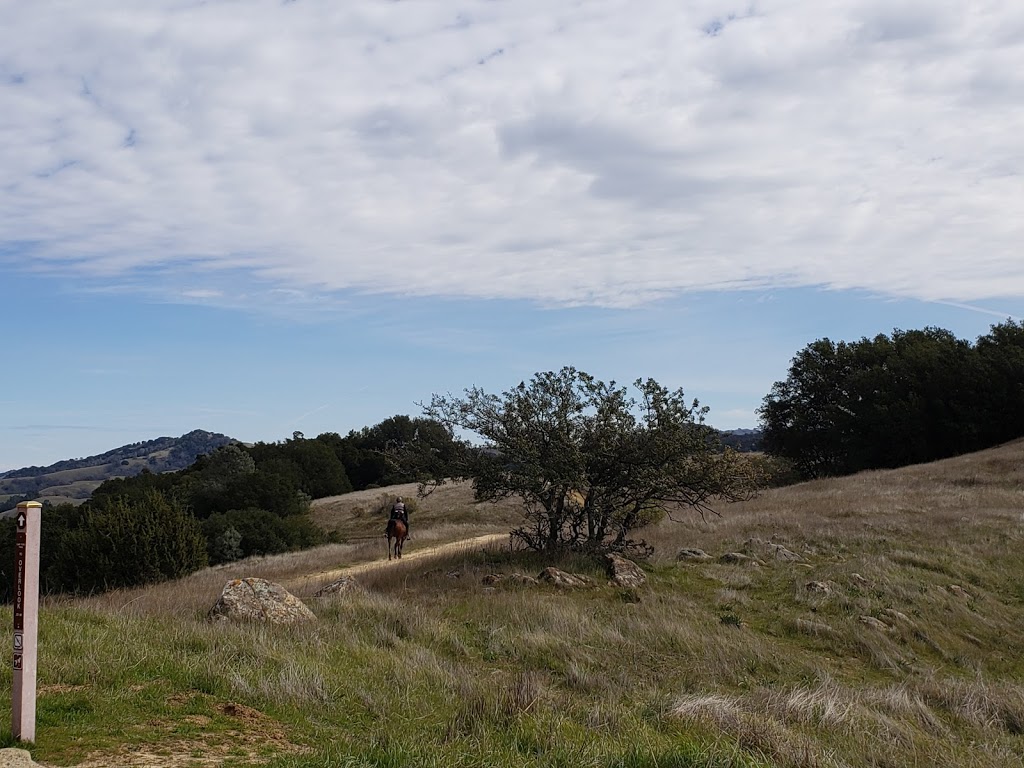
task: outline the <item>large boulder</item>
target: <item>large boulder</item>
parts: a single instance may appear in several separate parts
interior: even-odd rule
[[[33,761],[29,752],[23,749],[15,748],[5,748],[0,750],[0,768],[30,768],[40,765]]]
[[[297,598],[291,594],[280,585],[260,578],[232,579],[225,586],[220,597],[209,613],[207,618],[217,621],[227,620],[264,622],[275,624],[293,624],[317,620],[316,616]]]
[[[606,566],[612,582],[618,586],[628,588],[637,588],[643,586],[646,581],[646,574],[636,563],[613,553],[605,554]]]

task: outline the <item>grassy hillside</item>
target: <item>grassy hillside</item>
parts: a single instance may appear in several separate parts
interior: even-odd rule
[[[411,527],[416,541],[433,543],[458,539],[496,531],[508,531],[520,521],[519,501],[503,501],[495,504],[474,502],[472,488],[469,483],[443,485],[421,499],[417,497],[417,484],[411,483],[382,489],[364,490],[314,501],[311,512],[313,521],[327,532],[336,532],[341,538],[353,541],[380,536],[392,502],[399,496],[409,503]]]
[[[383,557],[382,518],[373,510],[382,491],[320,501],[314,514],[351,540],[316,550],[209,569],[174,584],[46,605],[42,618],[37,759],[60,765],[190,766],[643,766],[1021,766],[1024,752],[1024,441],[945,462],[773,490],[750,502],[721,508],[722,518],[667,521],[644,533],[656,547],[646,586],[634,591],[609,586],[600,566],[580,559],[557,564],[593,578],[596,586],[571,592],[483,577],[537,572],[552,562],[501,547],[439,560],[412,560],[360,574],[361,594],[312,599],[328,569]],[[306,600],[320,619],[314,627],[211,626],[202,620],[227,578],[259,575],[283,583]],[[514,509],[473,506],[467,488],[443,488],[414,514],[410,552],[429,543],[507,527]],[[683,547],[707,550],[710,561],[676,561]]]

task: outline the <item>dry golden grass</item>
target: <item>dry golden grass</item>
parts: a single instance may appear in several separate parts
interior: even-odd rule
[[[418,484],[395,485],[384,489],[371,489],[315,500],[312,505],[311,513],[315,523],[326,531],[338,533],[343,539],[350,540],[379,536],[383,531],[392,502],[399,496],[411,503],[410,522],[415,537],[426,542],[444,542],[492,532],[507,531],[519,521],[519,503],[513,499],[496,503],[475,503],[470,482],[446,483],[422,498],[417,496]]]
[[[175,583],[55,605],[44,684],[64,697],[85,697],[87,685],[94,727],[105,711],[104,697],[135,683],[185,695],[197,687],[212,698],[200,715],[214,718],[227,700],[273,715],[282,730],[279,765],[706,766],[1020,768],[1024,757],[1024,450],[1024,441],[946,462],[774,489],[751,501],[720,508],[722,518],[667,520],[642,533],[655,547],[645,588],[627,591],[608,585],[599,563],[570,557],[556,564],[589,575],[597,585],[572,592],[515,582],[512,574],[535,575],[549,560],[503,547],[387,564],[379,505],[384,494],[409,496],[412,486],[321,500],[314,506],[318,521],[351,536],[353,542],[209,569]],[[363,591],[309,601],[320,621],[298,628],[207,625],[202,619],[228,578],[254,576],[285,582],[376,559],[383,567],[358,574]],[[516,519],[515,506],[476,507],[466,486],[420,502],[412,522],[420,545],[507,529]],[[676,562],[681,547],[700,547],[715,557],[707,563]],[[716,558],[731,551],[751,556],[747,564],[725,564]],[[87,715],[74,715],[66,727],[73,732]],[[800,558],[780,558],[776,544]]]

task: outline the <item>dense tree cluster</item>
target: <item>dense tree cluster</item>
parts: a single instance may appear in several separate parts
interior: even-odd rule
[[[493,501],[516,496],[524,501],[524,523],[511,534],[529,547],[538,550],[643,548],[642,542],[631,542],[630,534],[676,509],[692,508],[704,513],[714,501],[745,498],[754,488],[750,464],[731,449],[723,450],[716,431],[703,423],[707,409],[686,401],[682,390],[671,391],[652,380],[635,381],[636,396],[613,382],[605,383],[571,367],[539,374],[498,396],[476,388],[465,391],[465,397],[435,395],[424,413],[453,431],[463,429],[483,438],[483,446],[463,453],[459,475],[472,478],[477,499]]]
[[[901,331],[848,343],[819,339],[796,354],[785,380],[775,383],[760,409],[766,451],[793,461],[802,478],[847,474],[870,468],[887,468],[934,460],[981,449],[1024,435],[1024,324],[1011,321],[996,325],[973,345],[940,328]]]

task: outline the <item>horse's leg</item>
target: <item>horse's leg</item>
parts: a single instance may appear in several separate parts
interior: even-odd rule
[[[392,541],[390,535],[388,538],[388,553],[389,561],[391,561],[392,557]]]

